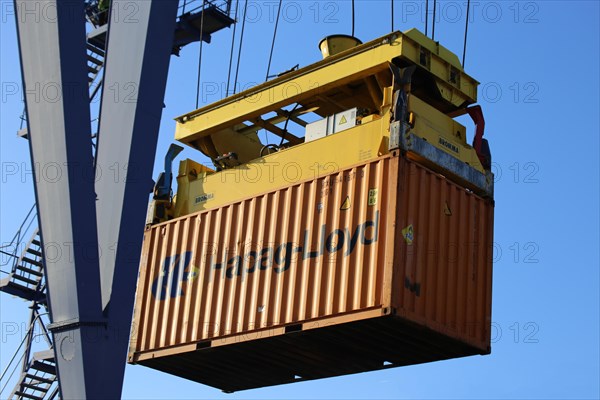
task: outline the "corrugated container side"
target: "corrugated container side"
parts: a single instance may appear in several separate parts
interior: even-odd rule
[[[384,296],[384,269],[391,266],[392,251],[385,244],[393,233],[393,220],[388,217],[390,202],[394,202],[395,185],[390,185],[389,156],[329,176],[295,185],[220,208],[195,214],[152,227],[145,234],[145,243],[136,303],[133,350],[142,352],[322,318],[383,306]]]
[[[408,162],[400,158],[398,194],[398,209],[395,248],[393,304],[397,314],[425,326],[488,352],[490,343],[492,269],[493,215],[493,201],[484,199],[453,183],[444,177],[414,162]]]
[[[301,183],[291,182],[289,187],[151,227],[145,233],[129,360],[228,391],[232,391],[480,354],[490,352],[493,221],[493,200],[482,198],[395,151],[391,154],[328,176]]]

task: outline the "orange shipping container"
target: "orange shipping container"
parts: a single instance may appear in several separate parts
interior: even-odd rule
[[[481,197],[395,152],[365,164],[221,207],[149,227],[145,234],[132,333],[129,361],[222,389],[226,392],[479,354],[490,353],[493,220],[493,201]]]

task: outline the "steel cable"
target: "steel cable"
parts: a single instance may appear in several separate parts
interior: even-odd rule
[[[465,65],[465,61],[467,45],[467,36],[468,32],[469,18],[470,0],[467,0],[466,20],[465,25],[465,31],[464,40],[463,51],[462,64],[464,70]]]
[[[196,105],[196,109],[200,108],[199,107],[200,88],[201,70],[202,57],[203,43],[203,38],[204,34],[203,32],[205,11],[206,0],[203,0],[202,9],[201,23],[200,28],[200,45],[199,49],[198,70],[197,82]]]
[[[244,7],[244,11],[241,31],[239,48],[236,69],[233,88],[234,86],[233,94],[235,94],[237,85],[239,70],[241,59],[242,48],[245,29],[246,15],[248,3],[248,0],[246,0]]]
[[[225,97],[229,96],[229,91],[231,74],[234,48],[236,31],[237,24],[237,20],[239,5],[239,0],[236,0],[236,6],[234,17],[234,24],[232,36],[232,41],[231,45],[229,65],[228,72],[227,83]],[[235,87],[235,83],[234,81],[234,85]]]
[[[276,37],[281,10],[282,4],[282,0],[279,0],[279,4],[278,9],[273,35],[268,64],[265,80],[266,81],[267,81],[269,77],[272,60]]]

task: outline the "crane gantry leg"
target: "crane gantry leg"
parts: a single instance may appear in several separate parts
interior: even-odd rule
[[[31,152],[34,168],[36,196],[43,242],[57,244],[61,250],[61,256],[45,262],[54,346],[59,378],[62,382],[63,398],[90,398],[92,393],[101,392],[102,384],[96,377],[93,364],[87,362],[90,358],[101,359],[104,347],[85,338],[97,337],[96,332],[103,330],[105,322],[102,314],[96,226],[93,163],[90,140],[91,134],[87,76],[85,24],[83,2],[39,1],[19,1],[15,5]],[[52,168],[55,173],[51,176],[43,176],[48,169]]]
[[[112,1],[112,6],[136,11],[130,17],[111,20],[104,86],[129,84],[135,91],[135,97],[112,97],[106,91],[102,101],[102,121],[96,167],[116,166],[127,175],[116,181],[106,174],[96,182],[92,153],[86,53],[84,1],[47,1],[15,0],[15,5],[31,152],[34,166],[36,196],[43,243],[58,245],[62,253],[60,258],[46,260],[45,269],[55,351],[62,398],[119,398],[121,394],[138,261],[136,257],[140,252],[147,194],[151,188],[151,175],[177,10],[177,1]],[[57,173],[44,177],[50,168]]]

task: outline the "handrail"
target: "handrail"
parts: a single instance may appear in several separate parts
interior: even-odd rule
[[[0,390],[0,394],[2,394],[8,385],[8,384],[11,380],[16,370],[19,365],[19,362],[24,358],[25,354],[24,352],[19,359],[17,363],[15,363],[11,373],[9,377],[6,380],[4,385]],[[8,364],[6,369],[3,373],[2,377],[0,377],[0,383],[6,372],[11,365],[14,360],[14,355],[13,358],[9,364]],[[17,352],[19,351],[15,352],[15,356],[20,353]]]
[[[56,398],[58,398],[57,397],[59,393],[59,388],[57,385],[53,391],[48,398],[48,400],[52,400]]]
[[[18,229],[10,243],[3,245],[0,246],[0,249],[3,248],[11,246],[13,244],[18,241],[19,234],[32,213],[36,206],[35,202],[34,204],[30,209],[25,218]]]
[[[219,0],[221,1],[213,0],[205,0],[207,1],[199,0],[183,0],[182,4],[178,5],[178,18],[185,14],[188,14],[202,9],[204,3],[209,7],[213,7],[217,8],[226,14],[229,15],[231,11],[231,0]],[[201,4],[194,7],[188,8],[193,3]]]
[[[27,341],[33,342],[37,338],[43,335],[47,342],[49,333],[44,325],[41,321],[41,317],[49,314],[46,312],[44,313],[37,313],[37,314],[29,326],[29,328],[20,343],[19,346],[6,366],[6,367],[0,376],[0,382],[2,380],[12,365],[24,344]],[[8,385],[16,370],[19,364],[28,353],[29,352],[23,352],[14,366],[10,375],[6,380],[6,382],[0,391],[0,394],[2,394]],[[40,325],[44,328],[44,332],[39,333],[36,335],[30,335],[31,331],[35,329],[35,325],[39,319]],[[52,342],[48,342],[51,348],[53,347]]]
[[[15,261],[13,265],[11,273],[15,274],[16,272],[17,274],[17,268],[22,261],[25,256],[25,252],[32,246],[32,244],[39,232],[39,228],[36,228],[32,233],[30,237],[29,241],[26,246],[23,250],[20,256],[17,257],[16,254],[15,255]],[[31,225],[31,223],[30,223],[25,232],[28,232]],[[18,251],[18,247],[16,248],[15,249],[15,253]],[[39,283],[43,280],[39,279],[37,287]]]
[[[53,345],[52,340],[50,334],[50,333],[46,326],[40,318],[37,322],[38,322],[43,331],[34,337],[42,336],[42,332],[44,334],[44,338],[48,344],[52,349]],[[47,315],[50,313],[46,312],[41,314],[39,313],[38,312],[38,316]]]
[[[23,221],[13,237],[10,243],[0,246],[0,253],[8,255],[14,258],[13,264],[11,270],[12,274],[15,272],[20,255],[18,253],[19,249],[19,245],[26,236],[35,221],[37,221],[37,217],[36,204],[34,203]],[[4,266],[9,265],[10,259],[5,262],[0,261],[0,266]],[[8,249],[14,246],[12,253],[1,249]]]

